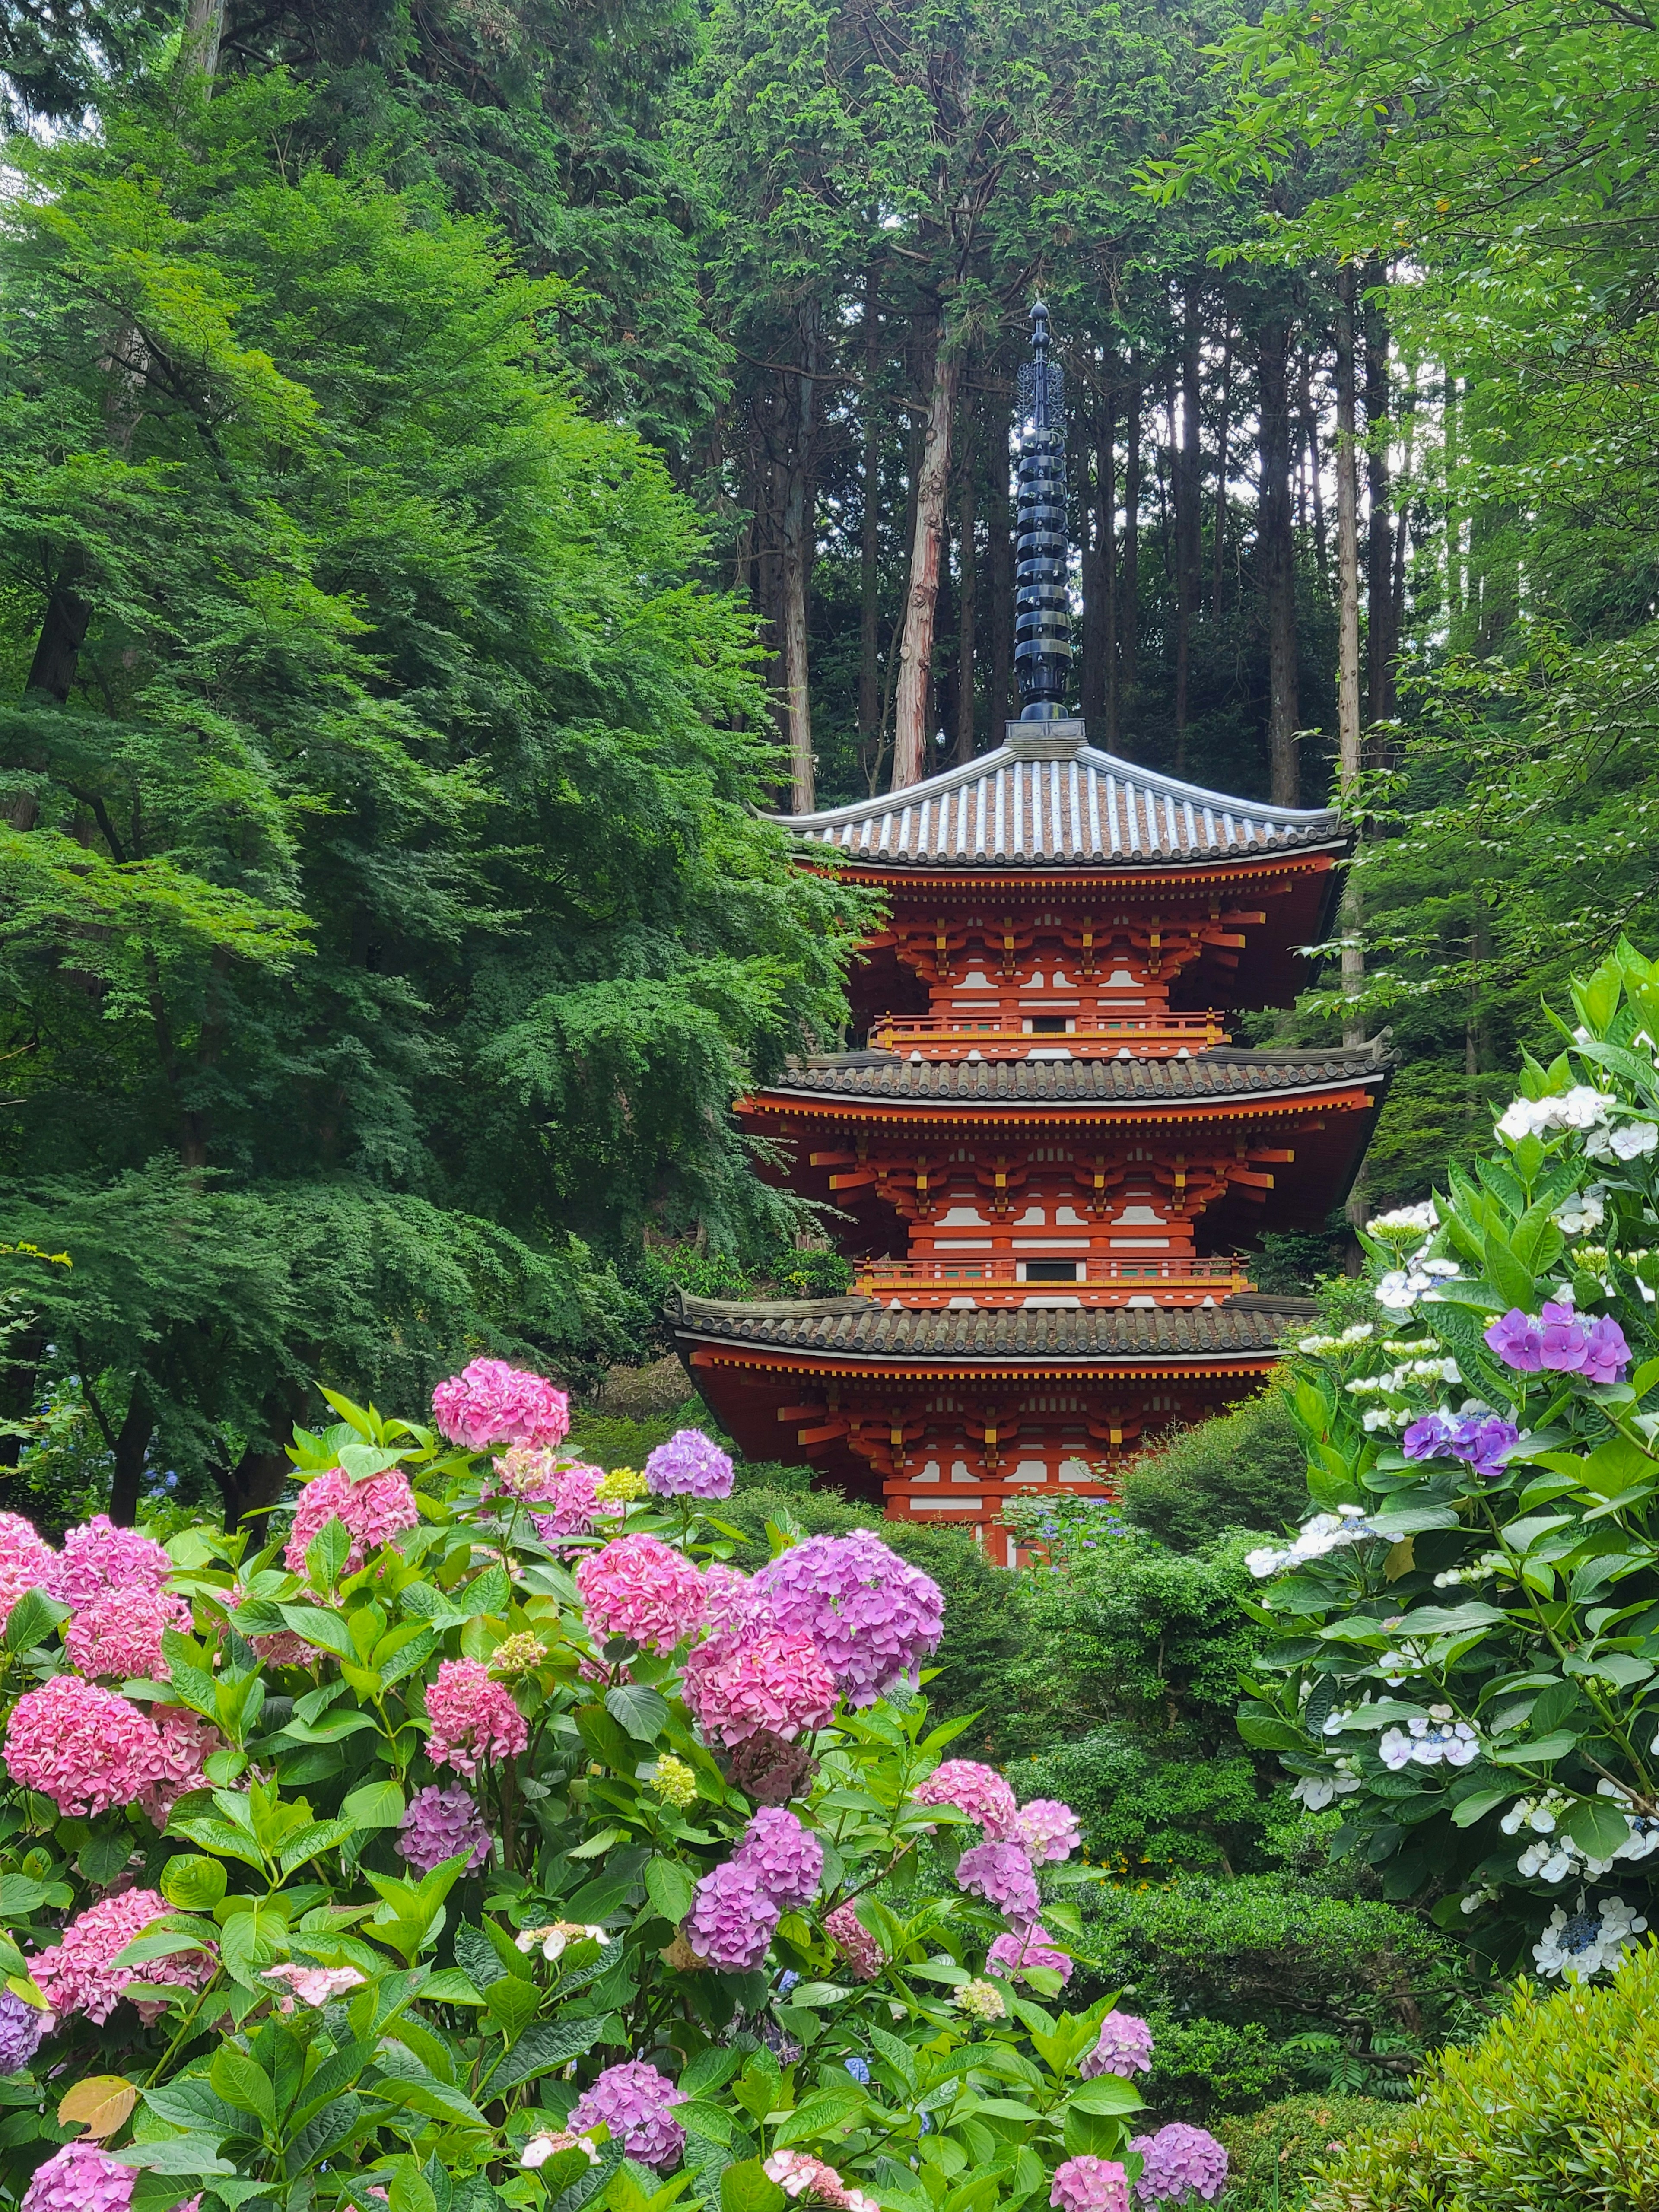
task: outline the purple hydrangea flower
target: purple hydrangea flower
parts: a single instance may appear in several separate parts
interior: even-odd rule
[[[1172,2123],[1152,2135],[1133,2138],[1129,2149],[1142,2154],[1143,2166],[1134,2190],[1143,2203],[1189,2203],[1195,2197],[1208,2201],[1219,2196],[1227,2180],[1228,2156],[1221,2144],[1206,2130],[1183,2123]]]
[[[29,2003],[9,1990],[0,1989],[0,2075],[14,2074],[27,2065],[52,2023],[52,2015]]]
[[[1583,1370],[1586,1381],[1602,1385],[1617,1382],[1633,1355],[1620,1325],[1613,1318],[1603,1316],[1592,1321],[1586,1330]]]
[[[1401,1449],[1408,1459],[1423,1460],[1448,1455],[1452,1450],[1453,1425],[1443,1415],[1435,1413],[1420,1418],[1408,1425],[1402,1437]]]
[[[1104,2017],[1096,2045],[1079,2061],[1079,2072],[1085,2080],[1109,2074],[1127,2078],[1150,2070],[1155,2042],[1149,2024],[1140,2017],[1114,2010]]]
[[[684,2093],[649,2063],[632,2060],[605,2069],[572,2108],[568,2124],[571,2132],[580,2134],[602,2123],[608,2128],[611,2138],[629,2157],[653,2166],[661,2167],[679,2156],[685,2141],[684,2129],[669,2116],[672,2107],[684,2101]]]
[[[733,1861],[753,1869],[766,1893],[781,1911],[796,1910],[806,1905],[817,1893],[823,1874],[823,1855],[820,1841],[805,1829],[793,1814],[782,1808],[762,1808],[751,1819]]]
[[[493,1841],[471,1793],[465,1787],[428,1785],[415,1795],[403,1817],[397,1849],[416,1872],[423,1875],[464,1849],[469,1852],[465,1871],[477,1871],[489,1858]]]
[[[983,1843],[961,1854],[955,1875],[960,1888],[984,1898],[1012,1921],[1027,1923],[1036,1919],[1040,1908],[1039,1893],[1030,1858],[1023,1846],[1008,1843]]]
[[[1405,1455],[1418,1461],[1452,1455],[1467,1461],[1478,1474],[1491,1476],[1503,1473],[1505,1450],[1518,1441],[1520,1432],[1513,1425],[1493,1416],[1453,1420],[1438,1413],[1419,1419],[1406,1430],[1401,1443]]]
[[[757,1867],[738,1857],[717,1865],[698,1882],[684,1931],[696,1953],[721,1972],[749,1972],[761,1966],[781,1915],[779,1905],[768,1892]]]
[[[943,1599],[937,1585],[868,1531],[858,1530],[842,1537],[817,1536],[785,1551],[757,1572],[753,1587],[769,1601],[781,1626],[805,1634],[818,1647],[843,1697],[854,1707],[868,1706],[918,1667],[937,1647],[943,1626]]]
[[[1509,1366],[1521,1372],[1535,1373],[1541,1368],[1541,1334],[1539,1325],[1516,1307],[1508,1311],[1484,1332],[1486,1344]]]
[[[732,1459],[700,1430],[684,1428],[649,1454],[644,1468],[648,1491],[659,1497],[689,1496],[706,1500],[722,1500],[731,1496],[734,1476]]]

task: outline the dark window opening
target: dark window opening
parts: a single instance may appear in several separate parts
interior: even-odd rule
[[[1072,1261],[1034,1261],[1026,1264],[1026,1279],[1029,1283],[1073,1283],[1078,1279],[1077,1263]]]
[[[1066,1017],[1039,1015],[1032,1018],[1030,1033],[1036,1035],[1066,1035]]]

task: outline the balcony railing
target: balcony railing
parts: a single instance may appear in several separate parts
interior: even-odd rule
[[[1223,1255],[1122,1261],[1096,1256],[1077,1261],[1075,1279],[1030,1279],[1018,1276],[1019,1263],[1010,1258],[942,1258],[864,1263],[857,1271],[853,1289],[860,1295],[895,1301],[906,1307],[936,1308],[970,1297],[976,1305],[1021,1305],[1031,1299],[1073,1298],[1087,1305],[1122,1304],[1150,1297],[1160,1306],[1194,1304],[1252,1289],[1244,1256]]]
[[[920,1053],[925,1060],[1021,1059],[1063,1052],[1078,1058],[1166,1057],[1206,1049],[1231,1041],[1217,1012],[1158,1012],[1144,1015],[1109,1015],[1079,1020],[1072,1029],[1025,1027],[1025,1018],[1006,1016],[984,1018],[882,1016],[869,1029],[871,1047],[906,1054]]]

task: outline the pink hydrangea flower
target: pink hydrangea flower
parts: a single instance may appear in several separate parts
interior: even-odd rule
[[[921,1805],[950,1805],[963,1812],[981,1826],[987,1841],[1006,1841],[1014,1836],[1017,1814],[1015,1795],[1005,1778],[992,1767],[972,1760],[953,1759],[945,1761],[916,1787],[914,1802]]]
[[[1030,1860],[1021,1845],[988,1841],[963,1852],[957,1863],[956,1876],[960,1889],[982,1897],[1015,1923],[1029,1923],[1036,1920],[1039,1910],[1039,1894]]]
[[[152,1923],[172,1910],[157,1892],[139,1889],[106,1898],[82,1913],[64,1932],[58,1943],[28,1960],[30,1972],[52,2010],[60,2019],[82,2012],[94,2024],[103,2025],[124,1995],[140,1999],[143,1984],[179,1984],[196,1990],[205,1986],[217,1968],[212,1950],[185,1951],[118,1969],[112,1963]]]
[[[802,1909],[817,1895],[823,1876],[823,1854],[821,1844],[791,1812],[782,1808],[763,1808],[751,1818],[735,1857],[756,1871],[768,1895],[784,1911]]]
[[[492,1680],[483,1664],[471,1660],[443,1660],[426,1692],[427,1713],[431,1724],[427,1753],[434,1766],[452,1765],[471,1779],[483,1762],[517,1756],[527,1747],[528,1727],[506,1686]]]
[[[22,1515],[0,1511],[0,1620],[6,1615],[18,1598],[31,1588],[46,1586],[58,1555]]]
[[[1054,2172],[1049,2202],[1055,2212],[1129,2212],[1126,2170],[1121,2162],[1085,2154],[1065,2160]]]
[[[648,1491],[659,1497],[690,1496],[705,1501],[725,1499],[732,1493],[734,1474],[732,1459],[700,1430],[685,1428],[652,1451],[644,1468]]]
[[[99,1514],[87,1523],[66,1532],[62,1551],[52,1558],[45,1585],[50,1595],[79,1611],[107,1589],[131,1586],[160,1590],[171,1571],[171,1562],[161,1544],[133,1529],[116,1527],[106,1515]]]
[[[64,2143],[37,2168],[20,2202],[19,2212],[128,2212],[137,2178],[137,2170],[111,2159],[91,2140],[76,2140]]]
[[[789,2147],[769,2154],[763,2167],[768,2178],[792,2200],[805,2196],[815,2202],[835,2208],[835,2212],[880,2212],[876,2201],[867,2194],[846,2184],[838,2171],[812,2154]]]
[[[696,1954],[722,1972],[749,1972],[762,1964],[781,1915],[778,1902],[767,1892],[760,1869],[753,1863],[735,1857],[715,1867],[698,1882],[684,1930]]]
[[[332,1969],[288,1961],[262,1971],[260,1978],[283,1983],[289,1993],[279,2003],[279,2010],[291,2013],[295,1999],[319,2011],[334,1999],[366,1984],[367,1978],[360,1970],[351,1965]]]
[[[161,1650],[163,1631],[187,1632],[191,1626],[190,1607],[179,1594],[135,1584],[103,1590],[73,1614],[64,1632],[64,1648],[72,1664],[84,1676],[166,1680],[169,1674]]]
[[[1080,1825],[1074,1811],[1061,1801],[1036,1799],[1018,1808],[1013,1833],[1024,1845],[1035,1865],[1066,1861],[1081,1844]]]
[[[857,1918],[854,1905],[850,1901],[837,1907],[824,1917],[823,1928],[851,1971],[860,1979],[867,1981],[876,1979],[885,1968],[885,1956],[878,1942]]]
[[[628,2157],[659,2168],[678,2158],[685,2142],[684,2131],[671,2116],[672,2107],[685,2101],[684,2094],[657,2069],[645,2062],[631,2061],[605,2069],[571,2109],[568,2129],[578,2135],[603,2124]]]
[[[1172,2123],[1153,2135],[1133,2137],[1129,2148],[1142,2154],[1143,2166],[1134,2189],[1142,2203],[1189,2203],[1195,2198],[1211,2201],[1220,2196],[1228,2178],[1228,2155],[1221,2143],[1205,2130],[1182,2123]]]
[[[157,1730],[138,1708],[119,1694],[65,1674],[52,1678],[18,1699],[7,1728],[4,1760],[15,1781],[52,1799],[66,1816],[89,1816],[137,1800],[159,1775],[161,1756]]]
[[[177,1799],[188,1792],[209,1786],[204,1769],[207,1758],[227,1747],[223,1737],[211,1723],[191,1710],[179,1706],[152,1707],[150,1719],[157,1736],[157,1754],[153,1778],[140,1796],[139,1802],[158,1830],[164,1828]]]
[[[1070,1980],[1073,1969],[1073,1960],[1065,1950],[1056,1948],[1054,1939],[1038,1922],[998,1936],[988,1948],[987,1965],[988,1972],[1009,1979],[1022,1978],[1028,1967],[1048,1969],[1059,1974],[1063,1985]]]
[[[708,1638],[687,1656],[684,1682],[685,1699],[708,1739],[732,1747],[763,1730],[785,1741],[827,1724],[836,1705],[836,1685],[815,1644],[805,1635],[752,1621]]]
[[[1085,2080],[1109,2074],[1127,2078],[1150,2070],[1155,2042],[1149,2025],[1143,2018],[1115,2010],[1105,2014],[1096,2045],[1080,2060],[1079,2072]]]
[[[275,1666],[310,1665],[318,1656],[298,1632],[284,1630],[248,1638],[254,1651],[267,1663]],[[250,1597],[247,1589],[240,1584],[233,1584],[217,1593],[220,1601],[232,1613]]]
[[[704,1589],[702,1615],[704,1625],[713,1633],[744,1626],[753,1620],[772,1623],[770,1610],[757,1595],[751,1577],[730,1564],[719,1560],[711,1562],[702,1572]]]
[[[769,1600],[781,1626],[808,1636],[822,1653],[843,1696],[855,1707],[867,1706],[915,1670],[937,1647],[943,1627],[943,1599],[937,1585],[867,1530],[856,1530],[843,1537],[820,1536],[791,1547],[762,1568],[755,1578],[757,1589]]]
[[[596,1494],[605,1476],[605,1470],[597,1466],[579,1462],[562,1468],[557,1486],[551,1497],[556,1510],[550,1515],[536,1514],[532,1516],[540,1539],[551,1547],[570,1537],[592,1534],[601,1519],[622,1515],[627,1510],[622,1501],[600,1501]]]
[[[476,1453],[492,1444],[520,1445],[540,1449],[556,1447],[568,1432],[568,1395],[540,1376],[501,1360],[481,1358],[470,1363],[460,1374],[440,1383],[433,1393],[433,1410],[439,1430],[451,1442]]]
[[[619,1538],[582,1559],[576,1567],[575,1578],[591,1632],[599,1640],[625,1637],[646,1648],[667,1652],[690,1635],[700,1623],[704,1584],[696,1569],[683,1555],[653,1534],[639,1534]]]
[[[400,1530],[417,1525],[419,1514],[409,1482],[399,1468],[391,1468],[357,1483],[337,1467],[314,1476],[306,1483],[295,1508],[292,1529],[284,1551],[284,1563],[291,1573],[306,1573],[306,1551],[329,1519],[338,1517],[351,1537],[344,1575],[359,1572],[369,1552],[379,1549]]]

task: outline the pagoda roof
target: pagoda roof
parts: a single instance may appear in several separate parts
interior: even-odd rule
[[[751,1095],[750,1104],[782,1097],[868,1099],[902,1103],[995,1109],[1042,1105],[1169,1108],[1284,1097],[1387,1077],[1395,1063],[1379,1038],[1360,1047],[1302,1050],[1216,1047],[1189,1057],[928,1060],[878,1050],[818,1056],[790,1064]]]
[[[1007,741],[994,751],[904,789],[833,809],[775,818],[794,836],[856,863],[921,868],[1024,866],[1109,869],[1212,864],[1346,848],[1351,836],[1336,810],[1288,808],[1216,793],[1090,747],[1081,721],[1009,724]]]
[[[670,1309],[678,1339],[750,1347],[823,1360],[994,1365],[999,1363],[1133,1368],[1189,1363],[1206,1364],[1273,1353],[1285,1334],[1317,1316],[1314,1300],[1244,1291],[1204,1307],[990,1308],[945,1310],[899,1307],[859,1297],[795,1301],[704,1300],[678,1291]]]

